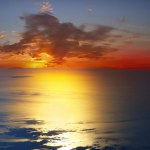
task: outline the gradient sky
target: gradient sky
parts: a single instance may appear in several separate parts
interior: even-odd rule
[[[47,1],[53,9],[53,12],[42,12],[40,11],[46,1],[40,0],[2,0],[0,3],[0,67],[29,67],[33,68],[42,67],[52,67],[91,68],[145,68],[150,68],[150,8],[150,0],[74,0],[55,0]],[[47,25],[46,20],[52,21],[54,16],[59,21],[59,25],[63,30],[57,28],[59,32],[52,34],[52,28]],[[42,26],[42,30],[49,31],[49,33],[40,33],[41,30],[30,36],[30,43],[27,39],[26,35],[32,32],[31,27],[34,23],[33,19],[38,20],[34,26],[38,28]],[[68,31],[66,40],[60,38],[62,33],[62,38],[64,38],[63,27],[66,24],[64,33]],[[40,50],[39,37],[40,39],[40,43],[47,43]],[[43,19],[39,19],[41,16],[46,17],[43,23],[39,23]],[[71,23],[73,26],[71,31],[69,25],[66,23]],[[56,38],[51,38],[50,34]],[[80,32],[77,36],[78,29]],[[46,40],[43,36],[48,37]],[[34,43],[34,47],[30,45]],[[38,40],[36,39],[38,34]],[[24,45],[29,45],[24,47]]]

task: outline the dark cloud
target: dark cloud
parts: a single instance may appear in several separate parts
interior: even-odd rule
[[[1,53],[2,52],[7,52],[5,53],[9,52],[13,52],[15,54],[19,54],[21,52],[22,46],[20,42],[18,43],[11,44],[8,42],[6,42],[6,44],[5,42],[3,46],[0,46]]]
[[[22,35],[22,39],[18,43],[12,44],[8,44],[8,43],[5,45],[0,47],[1,51],[9,52],[18,53],[22,54],[27,53],[33,57],[38,57],[38,54],[42,52],[46,52],[52,56],[53,56],[54,60],[52,61],[55,63],[59,63],[63,62],[64,58],[73,57],[85,58],[94,59],[99,58],[107,53],[117,50],[108,45],[103,45],[102,42],[108,39],[111,35],[111,31],[115,29],[111,27],[99,25],[95,26],[94,28],[90,30],[86,30],[86,26],[84,25],[80,27],[75,26],[74,24],[69,22],[61,23],[56,17],[46,13],[42,13],[40,14],[36,14],[24,15],[26,16],[20,18],[25,21],[25,31]]]

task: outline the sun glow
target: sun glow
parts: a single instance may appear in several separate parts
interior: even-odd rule
[[[79,123],[83,121],[90,121],[87,119],[92,118],[93,113],[91,113],[89,108],[92,104],[87,93],[91,92],[90,91],[90,87],[85,78],[81,77],[80,72],[73,72],[68,70],[66,71],[60,69],[49,71],[51,70],[46,71],[46,69],[39,71],[34,70],[34,74],[32,74],[32,68],[31,73],[32,78],[28,78],[24,79],[24,88],[27,90],[23,92],[32,96],[22,96],[16,105],[18,109],[17,111],[22,112],[26,111],[28,118],[34,118],[38,120],[43,120],[44,124],[37,126],[33,127],[39,127],[41,131],[47,133],[51,130],[61,130],[65,131],[59,135],[55,135],[54,138],[62,140],[56,140],[50,136],[46,137],[50,141],[45,145],[53,146],[64,145],[60,150],[67,150],[69,145],[71,149],[72,148],[82,142],[82,145],[86,145],[87,141],[90,143],[92,142],[91,137],[86,136],[75,131],[79,130],[77,126],[81,126],[81,131],[85,124]],[[18,90],[19,91],[23,90],[21,86]],[[18,79],[18,84],[22,85]],[[23,105],[19,101],[24,101]],[[41,136],[41,139],[45,138]],[[79,139],[85,139],[80,141]]]
[[[32,62],[28,62],[25,67],[26,68],[43,68],[48,67],[44,64],[46,63],[42,61],[30,61]]]
[[[44,68],[48,67],[48,63],[52,60],[52,58],[49,54],[45,53],[41,53],[39,54],[38,55],[38,56],[34,58],[30,58],[32,59],[25,65],[25,68]]]

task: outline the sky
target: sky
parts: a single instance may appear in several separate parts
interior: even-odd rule
[[[69,0],[25,0],[1,0],[0,3],[0,68],[44,68],[48,67],[63,68],[125,68],[146,69],[150,69],[150,8],[150,0]]]

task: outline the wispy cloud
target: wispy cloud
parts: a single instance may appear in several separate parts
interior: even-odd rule
[[[52,4],[48,1],[46,1],[41,3],[40,4],[40,12],[43,13],[52,13],[53,12],[53,8]]]
[[[6,38],[7,36],[8,35],[4,33],[6,32],[2,31],[0,33],[0,39]]]

